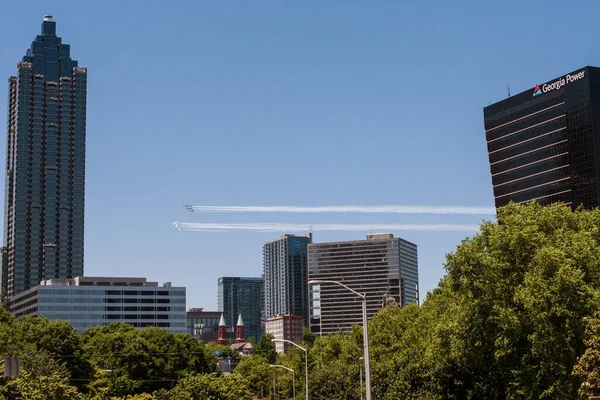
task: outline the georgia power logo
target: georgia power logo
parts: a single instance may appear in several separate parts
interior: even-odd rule
[[[546,93],[554,90],[558,90],[568,84],[584,78],[585,76],[585,70],[569,74],[568,74],[550,83],[544,83],[541,87],[536,83],[533,94],[533,98],[543,93]]]

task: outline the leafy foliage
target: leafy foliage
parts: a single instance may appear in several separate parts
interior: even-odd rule
[[[446,275],[420,306],[386,307],[368,323],[373,399],[576,399],[600,392],[600,214],[600,210],[574,212],[562,205],[547,206],[511,204],[498,211],[497,222],[483,222],[479,234],[464,240],[446,259]],[[50,322],[43,318],[14,319],[0,308],[0,356],[21,356],[23,369],[20,378],[0,379],[0,399],[172,400],[177,399],[243,399],[270,394],[273,381],[281,397],[292,398],[292,375],[282,370],[274,371],[269,365],[277,362],[295,371],[297,399],[304,396],[305,353],[293,347],[285,356],[277,356],[271,335],[266,335],[255,345],[253,357],[243,357],[232,375],[218,375],[215,355],[238,357],[228,346],[206,345],[187,335],[175,335],[156,328],[137,330],[128,325],[113,325],[89,329],[80,336],[65,322]],[[309,349],[309,389],[311,399],[360,399],[363,346],[362,328],[354,327],[349,333],[318,337],[305,330],[303,346]]]
[[[253,350],[255,355],[262,356],[267,362],[271,364],[275,363],[277,358],[277,354],[275,345],[272,340],[274,335],[268,334],[264,334],[254,348]]]

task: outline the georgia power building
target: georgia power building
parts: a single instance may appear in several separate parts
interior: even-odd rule
[[[484,108],[484,121],[495,202],[496,207],[504,206],[510,202],[523,203],[535,200],[543,205],[555,202],[561,202],[574,208],[582,204],[586,208],[593,208],[599,205],[598,177],[600,168],[600,68],[587,66],[544,83],[537,83],[530,89]]]

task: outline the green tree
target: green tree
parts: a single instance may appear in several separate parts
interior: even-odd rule
[[[92,363],[100,370],[109,370],[109,394],[113,396],[120,396],[131,395],[145,392],[149,393],[163,388],[168,389],[174,386],[177,380],[191,373],[202,373],[211,371],[211,367],[207,361],[205,348],[203,343],[186,334],[174,334],[160,328],[151,327],[137,330],[126,324],[112,324],[107,326],[91,328],[82,334],[83,346]],[[105,390],[103,385],[97,385],[95,389],[98,393]]]
[[[314,343],[317,337],[317,335],[309,330],[308,328],[304,327],[302,331],[303,335],[303,343],[307,344],[308,346],[312,346]]]
[[[255,355],[262,356],[267,362],[271,364],[275,363],[277,358],[277,354],[275,345],[272,340],[274,336],[271,334],[264,334],[254,348],[253,350]]]
[[[243,377],[248,381],[250,389],[253,395],[264,397],[268,392],[273,372],[266,359],[260,355],[255,355],[250,357],[243,357],[235,368],[234,373]]]
[[[580,380],[581,384],[578,392],[581,397],[586,398],[589,396],[600,395],[600,312],[596,312],[594,316],[587,319],[587,325],[585,341],[587,348],[585,352],[579,360],[574,369],[574,375]]]
[[[169,393],[168,400],[250,400],[252,396],[248,381],[239,375],[233,374],[227,376],[215,377],[209,375],[195,374],[182,379]]]
[[[498,211],[498,223],[489,222],[482,224],[480,233],[462,243],[453,254],[447,256],[447,279],[444,283],[455,294],[466,329],[456,341],[460,351],[453,377],[455,383],[446,382],[447,388],[455,393],[474,398],[506,398],[567,399],[576,398],[579,383],[572,371],[577,360],[584,352],[585,317],[592,315],[598,305],[597,290],[600,284],[600,210],[572,212],[568,207],[559,204],[543,207],[537,204],[521,205],[511,204]]]

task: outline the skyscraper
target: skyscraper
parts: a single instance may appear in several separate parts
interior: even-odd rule
[[[367,315],[369,319],[382,309],[383,305],[391,301],[402,306],[419,302],[417,245],[400,238],[395,238],[390,234],[371,234],[364,240],[312,244],[308,246],[309,279],[337,281],[360,293],[365,293],[367,297]],[[341,330],[348,332],[352,325],[362,325],[362,305],[359,297],[339,285],[326,283],[312,286],[310,327],[313,332],[323,335],[335,333]]]
[[[233,335],[236,322],[241,314],[244,322],[246,337],[252,337],[258,341],[264,335],[264,304],[263,279],[259,277],[222,277],[218,279],[218,289],[217,310],[223,314],[229,332]]]
[[[542,204],[561,202],[574,208],[582,205],[586,208],[598,207],[600,194],[598,175],[600,171],[600,68],[585,67],[542,84],[536,84],[530,89],[484,108],[484,121],[495,202],[497,208],[512,202],[523,203],[535,200]]]
[[[4,238],[2,256],[2,287],[4,295],[9,297],[37,285],[41,281],[54,278],[72,278],[83,275],[85,158],[87,69],[80,67],[70,56],[70,46],[56,35],[56,23],[51,15],[45,15],[40,33],[17,66],[17,75],[9,78],[6,173],[4,216]]]
[[[312,242],[312,235],[304,236],[297,236],[290,234],[285,234],[279,238],[265,243],[263,247],[263,258],[265,293],[265,317],[270,318],[286,314],[301,316],[308,327],[308,268],[308,257],[307,250],[308,244]]]

